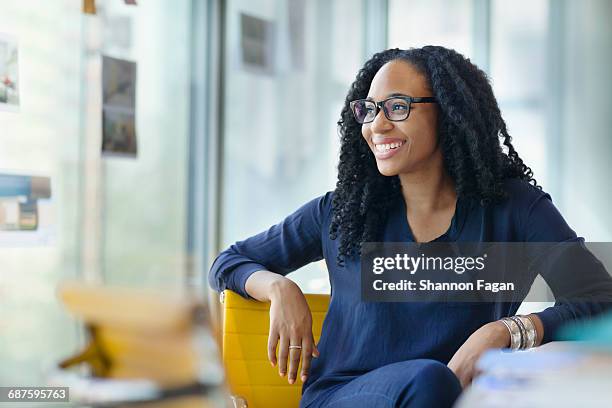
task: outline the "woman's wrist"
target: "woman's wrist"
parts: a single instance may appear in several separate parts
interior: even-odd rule
[[[245,283],[245,289],[248,294],[256,300],[265,302],[274,300],[281,297],[283,292],[286,292],[291,285],[298,286],[289,279],[282,275],[265,270],[255,272],[249,276]]]
[[[300,290],[296,283],[289,279],[283,276],[279,276],[279,278],[272,281],[269,286],[269,295],[268,297],[270,301],[275,301],[280,299],[286,296],[287,292],[297,289]]]
[[[487,324],[491,327],[492,334],[493,333],[496,340],[496,345],[500,348],[508,348],[510,345],[510,341],[511,339],[510,334],[505,325],[500,321],[494,321]]]

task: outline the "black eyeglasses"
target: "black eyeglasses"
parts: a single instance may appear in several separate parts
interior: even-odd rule
[[[357,122],[361,124],[373,122],[378,112],[378,108],[382,109],[387,119],[391,121],[402,121],[407,119],[409,115],[411,103],[437,103],[436,97],[421,97],[399,96],[393,96],[379,102],[366,99],[357,100],[350,102],[350,107]]]

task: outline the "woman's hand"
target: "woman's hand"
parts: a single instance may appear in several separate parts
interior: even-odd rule
[[[475,364],[484,351],[491,349],[499,349],[509,347],[510,343],[510,335],[505,325],[499,321],[495,321],[486,324],[473,333],[456,352],[448,364],[448,366],[457,376],[463,388],[470,384],[472,380],[478,373],[475,372]]]
[[[302,366],[300,375],[303,382],[307,381],[312,357],[318,357],[319,353],[315,343],[312,331],[312,316],[304,295],[298,286],[291,280],[285,278],[275,281],[272,285],[270,298],[271,302],[270,313],[270,327],[268,343],[268,357],[273,366],[278,363],[279,373],[282,377],[288,372],[288,382],[292,385],[297,377],[298,366],[301,358]],[[300,350],[295,348],[289,349],[290,345],[302,346]],[[276,357],[277,346],[278,344],[278,361]]]

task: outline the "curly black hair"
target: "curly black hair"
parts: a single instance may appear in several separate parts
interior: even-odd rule
[[[383,65],[393,60],[403,60],[408,62],[427,78],[429,86],[438,102],[439,109],[437,132],[444,160],[445,169],[454,180],[457,196],[475,198],[483,205],[503,199],[506,194],[503,189],[503,179],[514,178],[525,180],[538,187],[531,169],[525,165],[513,146],[487,75],[468,59],[456,51],[439,46],[406,49],[389,49],[375,54],[358,73],[348,92],[338,123],[341,145],[338,169],[338,179],[332,204],[332,218],[330,228],[330,238],[334,240],[340,237],[338,263],[343,264],[345,258],[361,254],[361,247],[364,242],[375,242],[381,234],[389,204],[401,195],[401,186],[398,176],[387,177],[379,173],[374,156],[361,133],[361,125],[356,122],[349,105],[350,101],[366,98],[374,76]]]

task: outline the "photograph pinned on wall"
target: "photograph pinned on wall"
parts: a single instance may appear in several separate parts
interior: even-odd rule
[[[134,113],[126,112],[120,109],[116,110],[112,108],[105,108],[103,111],[103,142],[102,151],[105,156],[113,155],[133,157],[137,157],[137,144],[135,126],[135,120]]]
[[[270,75],[274,74],[275,50],[275,26],[274,22],[250,15],[240,13],[240,55],[239,60],[241,65],[244,70],[256,73]]]
[[[18,63],[19,55],[17,39],[11,35],[0,33],[0,110],[9,111],[19,111],[20,99],[19,68]]]
[[[109,156],[137,157],[136,116],[136,94],[137,66],[135,62],[103,56],[102,65],[102,93],[103,97],[102,120],[102,155]]]
[[[45,176],[27,175],[0,172],[0,247],[24,247],[53,244],[55,240],[55,227],[51,197],[51,179]]]

